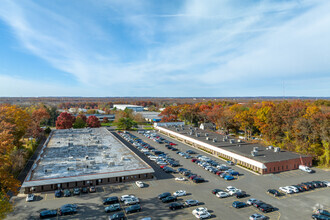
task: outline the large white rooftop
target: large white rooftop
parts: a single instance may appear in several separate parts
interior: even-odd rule
[[[59,182],[68,182],[81,180],[96,179],[95,174],[100,175],[100,178],[138,174],[142,173],[153,172],[153,169],[137,156],[127,147],[116,139],[106,128],[89,128],[87,129],[67,129],[54,131],[47,145],[41,152],[36,162],[33,166],[28,176],[23,184],[23,187],[31,186],[40,184],[40,180],[43,184],[47,184],[59,183],[53,179],[60,179]]]

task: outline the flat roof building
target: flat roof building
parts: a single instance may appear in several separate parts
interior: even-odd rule
[[[151,167],[136,155],[105,128],[87,128],[83,129],[70,129],[56,130],[51,133],[39,155],[22,185],[24,189],[25,193],[69,188],[93,186],[104,184],[124,182],[142,179],[152,178],[154,171]]]
[[[291,170],[298,169],[299,165],[303,164],[308,166],[312,166],[312,156],[303,155],[271,146],[265,147],[259,144],[248,143],[238,139],[228,136],[221,135],[217,133],[199,129],[188,126],[181,125],[167,126],[169,125],[161,126],[156,125],[155,129],[160,131],[160,132],[194,147],[200,149],[217,156],[235,162],[235,163],[252,170],[261,174],[273,173]]]
[[[141,114],[144,119],[149,122],[157,122],[161,121],[162,117],[163,116],[159,116],[160,112],[153,112],[145,111],[143,112],[136,112],[140,114]]]
[[[144,111],[144,107],[142,106],[135,105],[121,104],[115,104],[114,103],[113,108],[115,108],[120,110],[131,109],[136,112],[140,112]]]

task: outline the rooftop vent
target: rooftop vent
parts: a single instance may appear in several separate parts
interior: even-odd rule
[[[228,140],[225,138],[223,138],[223,141],[226,142]]]
[[[205,133],[205,136],[208,137],[210,135],[207,133]]]
[[[206,140],[209,140],[211,138],[207,137],[206,136]]]
[[[260,149],[257,147],[253,147],[253,151],[258,151]]]
[[[234,139],[230,139],[229,141],[232,145],[235,141]]]
[[[274,148],[274,147],[270,145],[269,147],[268,145],[268,149],[271,150]]]
[[[251,151],[251,154],[253,157],[258,156],[258,152],[256,151]]]
[[[281,150],[279,147],[275,147],[274,149],[274,153],[275,152],[279,153]]]
[[[200,137],[200,134],[198,133],[196,133],[196,137]]]
[[[217,138],[215,138],[214,137],[213,142],[217,142]]]

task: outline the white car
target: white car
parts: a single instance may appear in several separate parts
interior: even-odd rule
[[[207,212],[207,208],[201,207],[197,208],[192,211],[193,216],[194,215],[199,212]]]
[[[267,219],[267,217],[263,215],[257,213],[252,215],[249,217],[249,220],[263,220]]]
[[[233,195],[239,192],[241,192],[241,190],[239,189],[235,189],[237,190],[232,190],[228,191],[229,195]]]
[[[298,193],[299,191],[300,190],[296,187],[292,186],[287,186],[287,188],[291,189],[293,192]]]
[[[279,190],[287,194],[291,194],[295,192],[291,189],[287,187],[279,187]]]
[[[216,193],[216,196],[220,198],[225,198],[230,196],[228,193],[224,192],[220,192]]]
[[[324,184],[328,187],[330,187],[330,181],[324,181]]]
[[[238,189],[237,188],[232,186],[228,186],[227,188],[226,186],[226,191],[229,191],[227,192],[234,190]]]
[[[184,196],[186,195],[186,191],[182,190],[179,190],[175,192],[174,191],[173,196],[177,197]]]
[[[205,211],[206,212],[198,212],[195,214],[194,215],[196,218],[201,219],[206,219],[211,217],[211,214],[209,212]]]
[[[156,156],[150,156],[149,159],[153,161],[155,161],[159,158]]]
[[[33,195],[35,194],[28,194],[26,198],[26,201],[29,202],[34,201],[35,196]]]
[[[130,199],[126,199],[124,202],[125,205],[133,205],[139,203],[139,199],[135,198],[128,198]]]
[[[141,181],[136,181],[136,185],[141,188],[142,188],[146,185]]]
[[[183,177],[176,177],[175,180],[178,181],[186,181],[187,179]]]
[[[123,202],[128,199],[137,198],[135,196],[131,194],[132,195],[124,195],[120,197],[120,201]]]

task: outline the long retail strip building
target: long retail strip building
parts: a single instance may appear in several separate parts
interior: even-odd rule
[[[275,173],[297,169],[302,165],[312,166],[312,156],[302,155],[281,149],[277,147],[269,146],[265,147],[259,144],[248,143],[240,139],[236,139],[229,136],[225,136],[214,132],[206,131],[201,129],[183,125],[171,125],[164,123],[155,123],[155,129],[161,133],[185,143],[190,146],[207,152],[214,155],[234,162],[239,165],[252,170],[260,174],[264,174]]]
[[[38,157],[28,174],[22,186],[25,193],[46,191],[78,187],[84,187],[115,183],[126,182],[153,178],[154,170],[146,163],[136,155],[132,151],[105,128],[87,128],[83,129],[72,129],[56,130],[51,133],[40,152]]]

